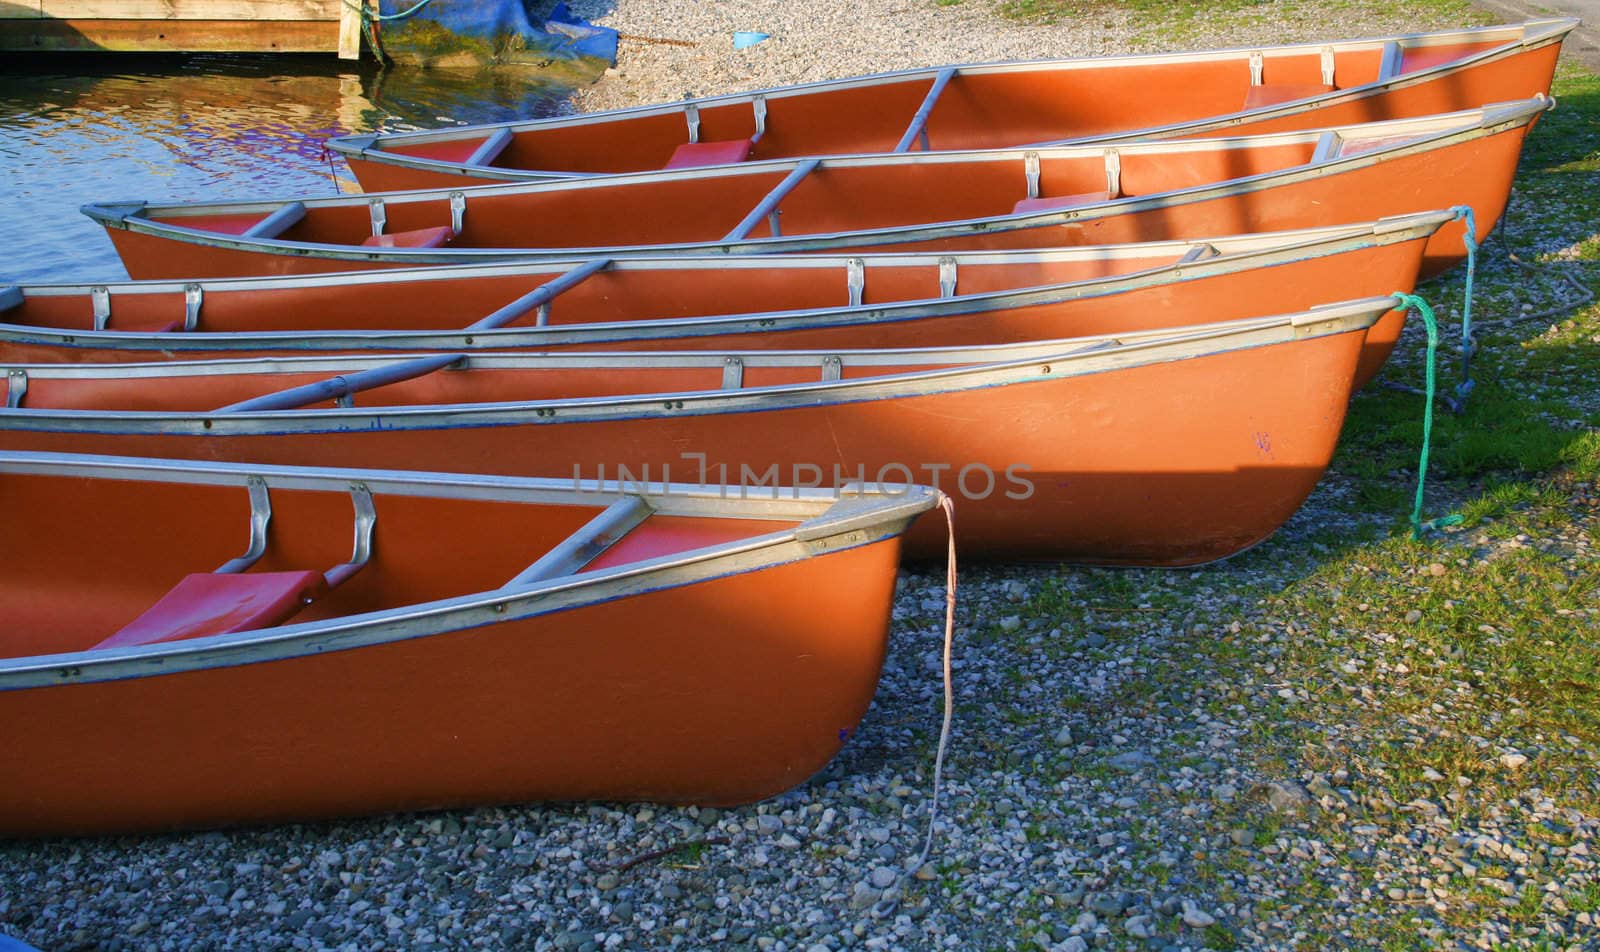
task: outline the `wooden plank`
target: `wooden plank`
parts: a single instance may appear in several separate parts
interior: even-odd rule
[[[339,23],[338,46],[338,59],[351,60],[359,59],[362,40],[362,23],[361,10],[368,8],[363,0],[340,0],[338,14]],[[376,14],[376,0],[372,0],[371,8]]]
[[[42,0],[0,0],[0,20],[9,19],[36,19],[42,16]]]
[[[273,21],[338,20],[342,0],[38,0],[44,17],[69,20],[99,19],[106,20],[228,20]]]
[[[334,52],[337,48],[337,21],[179,21],[123,20],[11,20],[0,20],[0,52]]]

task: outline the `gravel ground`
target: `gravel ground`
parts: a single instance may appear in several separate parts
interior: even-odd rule
[[[884,2],[753,0],[709,4],[694,0],[577,0],[569,4],[576,13],[622,33],[618,68],[576,97],[580,110],[589,111],[750,89],[952,63],[1101,55],[1179,48],[1205,48],[1458,27],[1461,20],[1429,4],[1379,15],[1359,4],[1318,8],[1315,18],[1275,16],[1276,2],[1261,3],[1254,17],[1209,18],[1203,13],[1185,24],[1181,44],[1157,32],[1139,31],[1127,13],[1111,4],[1054,24],[1027,24],[996,18],[991,0],[967,0],[944,6],[922,0],[888,0]],[[742,51],[731,48],[734,31],[764,32],[772,38]]]
[[[1489,689],[1418,666],[1406,626],[1422,624],[1423,592],[1538,555],[1560,571],[1585,572],[1600,515],[1600,487],[1573,480],[1556,483],[1561,520],[1524,527],[1507,516],[1452,533],[1401,571],[1394,603],[1345,605],[1326,567],[1368,539],[1394,535],[1394,515],[1362,504],[1360,483],[1334,472],[1277,538],[1224,564],[1184,572],[1067,570],[1054,566],[964,566],[956,659],[957,722],[933,856],[919,864],[939,720],[942,568],[910,568],[901,579],[888,661],[875,705],[841,757],[803,788],[757,806],[721,811],[615,804],[514,807],[237,831],[0,845],[0,929],[46,949],[602,949],[735,947],[766,950],[909,949],[1551,948],[1600,949],[1600,822],[1593,739],[1547,735],[1520,721],[1475,734],[1453,722]],[[659,0],[579,1],[576,10],[631,35],[692,41],[693,47],[625,40],[620,70],[581,96],[586,109],[941,62],[1109,52],[1141,45],[1114,13],[1047,28],[997,20],[976,0],[958,4]],[[1431,27],[1426,16],[1274,23],[1268,3],[1260,40]],[[1371,751],[1381,739],[1412,751],[1459,741],[1468,757],[1400,776]],[[1569,788],[1548,790],[1524,778],[1556,754],[1590,767]],[[1600,634],[1600,608],[1590,600],[1547,605],[1551,624]],[[1450,702],[1434,711],[1390,708],[1393,698],[1433,689]],[[735,28],[772,32],[773,40],[735,54],[727,37]]]

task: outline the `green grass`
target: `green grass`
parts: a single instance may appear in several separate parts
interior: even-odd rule
[[[1270,23],[1315,22],[1350,11],[1368,11],[1387,16],[1405,15],[1415,17],[1420,11],[1461,24],[1486,23],[1494,19],[1463,0],[1327,0],[1321,3],[1310,0],[999,0],[994,9],[1004,18],[1038,24],[1127,16],[1134,33],[1147,43],[1167,46],[1201,32],[1220,33],[1232,27]],[[951,5],[962,0],[934,0],[940,5]]]

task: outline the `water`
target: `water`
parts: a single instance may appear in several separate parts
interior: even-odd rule
[[[354,66],[327,56],[228,56],[130,57],[14,57],[0,67],[0,284],[123,280],[127,277],[102,229],[77,211],[89,201],[238,199],[327,194],[356,187],[342,161],[324,152],[321,141],[333,135],[549,116],[569,110],[566,88],[541,81],[537,72],[525,68],[470,72]]]

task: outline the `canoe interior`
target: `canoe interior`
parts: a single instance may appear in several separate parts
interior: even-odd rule
[[[264,288],[206,291],[197,330],[217,332],[249,331],[404,330],[461,329],[559,276],[561,270],[529,269],[522,273],[475,277],[444,284],[425,275],[363,284],[355,293],[339,283],[310,283],[295,289],[293,307],[282,305],[282,295]],[[712,262],[703,266],[652,270],[623,269],[598,272],[559,296],[550,308],[549,323],[556,326],[839,307],[850,305],[849,279],[844,267],[732,267]],[[1160,255],[962,264],[957,273],[959,294],[974,294],[1116,276],[1169,265],[1180,256],[1177,252]],[[183,289],[147,290],[130,285],[111,289],[108,329],[135,332],[179,331],[186,313]],[[941,297],[939,260],[931,257],[922,265],[872,265],[865,271],[861,302],[869,305]],[[87,331],[94,327],[94,303],[89,293],[65,294],[27,294],[19,306],[0,312],[0,320],[23,326]],[[536,321],[534,309],[507,326],[529,326]]]
[[[437,406],[458,403],[528,402],[717,390],[722,387],[724,369],[719,361],[696,367],[607,366],[473,367],[466,370],[442,369],[424,376],[363,391],[354,397],[357,407]],[[228,373],[223,365],[214,365],[220,372],[199,375],[127,376],[113,372],[94,376],[55,378],[32,375],[23,404],[29,409],[205,412],[256,397],[352,372],[334,363],[316,371],[261,370]],[[797,367],[746,365],[742,377],[744,388],[812,383],[822,379],[821,356],[814,365]],[[842,379],[848,380],[952,366],[956,363],[906,361],[904,365],[842,366]],[[333,407],[330,400],[308,406]]]
[[[244,487],[0,473],[0,508],[10,539],[32,541],[0,548],[0,656],[22,657],[91,649],[148,609],[186,575],[212,571],[247,548],[250,504]],[[392,608],[497,589],[597,514],[611,499],[590,506],[379,494],[372,560],[350,580],[289,620],[303,622]],[[326,570],[351,558],[354,507],[347,492],[277,489],[270,491],[272,513],[266,553],[250,572]],[[710,519],[654,513],[583,571],[789,528],[793,523],[740,518]]]
[[[1251,79],[1246,61],[1234,58],[1071,68],[960,73],[953,77],[936,100],[926,124],[932,149],[987,148],[1099,135],[1237,112],[1245,107]],[[799,94],[767,96],[765,131],[753,148],[751,159],[894,150],[934,82],[932,75]],[[521,130],[491,164],[502,167],[607,173],[661,169],[688,136],[684,115],[670,112]],[[699,138],[703,142],[748,138],[756,132],[752,105],[740,102],[701,106]],[[1321,84],[1321,56],[1314,50],[1273,54],[1266,60],[1263,81],[1274,86]],[[1334,88],[1343,89],[1377,80],[1383,50],[1376,44],[1363,48],[1344,48],[1337,52]],[[382,148],[386,152],[452,162],[465,162],[484,140],[473,138],[425,142],[389,141]],[[1403,74],[1501,45],[1487,41],[1408,51],[1402,61]]]
[[[555,188],[511,194],[470,195],[462,230],[447,247],[597,247],[722,241],[790,172],[786,166],[734,174],[625,181],[598,187]],[[822,166],[801,181],[782,201],[779,230],[786,237],[1010,215],[1029,194],[1024,156],[1007,159]],[[1301,166],[1313,159],[1315,138],[1236,149],[1200,147],[1169,153],[1130,153],[1122,156],[1119,198],[1149,195]],[[284,241],[358,245],[372,234],[371,214],[365,201],[311,206],[303,218],[276,237]],[[1106,193],[1106,163],[1098,153],[1042,157],[1038,193],[1044,199]],[[400,233],[450,224],[448,196],[441,194],[435,199],[386,202],[386,232]],[[150,219],[200,231],[236,233],[268,215],[153,209]],[[762,220],[748,237],[770,237],[770,221]]]

